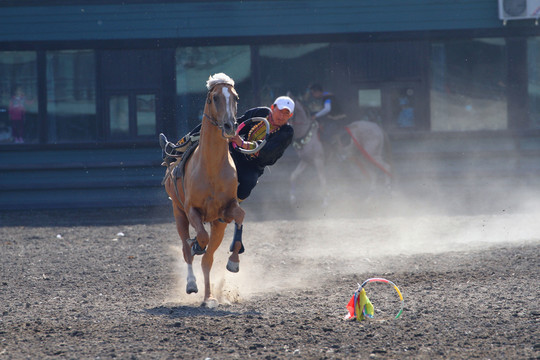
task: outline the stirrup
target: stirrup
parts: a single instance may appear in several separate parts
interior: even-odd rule
[[[168,157],[177,158],[181,157],[187,147],[182,146],[182,147],[179,146],[174,144],[167,140],[166,136],[162,133],[160,133],[159,138],[160,148],[161,146],[162,152],[162,157],[164,160]]]

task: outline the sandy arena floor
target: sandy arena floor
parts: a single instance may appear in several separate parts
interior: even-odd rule
[[[317,359],[381,358],[526,359],[540,358],[540,230],[539,213],[532,209],[465,215],[413,211],[373,216],[338,216],[329,212],[313,215],[272,211],[273,216],[262,219],[260,213],[270,209],[249,209],[244,234],[246,253],[242,255],[240,273],[232,274],[225,270],[229,242],[232,238],[232,227],[228,228],[223,245],[218,251],[212,272],[214,291],[221,304],[215,310],[201,307],[203,285],[198,258],[195,264],[200,293],[185,295],[186,268],[181,256],[180,244],[169,209],[123,209],[15,212],[1,213],[0,244],[0,359],[93,358],[158,359],[271,359],[294,358]],[[360,322],[344,322],[345,306],[359,283],[370,277],[385,277],[398,285],[405,299],[405,311],[399,320],[390,319],[399,308],[398,296],[391,287],[372,284],[368,290],[377,311],[375,320]]]

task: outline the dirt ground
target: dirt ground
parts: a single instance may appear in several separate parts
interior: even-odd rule
[[[233,228],[228,229],[222,246],[218,251],[212,272],[215,293],[221,304],[213,309],[201,307],[203,283],[198,258],[195,264],[200,293],[187,296],[185,290],[186,267],[180,253],[180,243],[169,208],[140,209],[68,210],[0,212],[0,359],[36,359],[59,358],[82,359],[274,359],[293,358],[316,359],[435,359],[540,359],[540,213],[533,209],[461,215],[426,212],[398,212],[368,216],[364,214],[343,216],[320,211],[315,217],[275,210],[269,218],[260,216],[263,209],[248,210],[244,234],[246,252],[241,258],[240,273],[233,274],[224,270]],[[405,307],[401,319],[392,319],[400,306],[398,296],[389,285],[370,284],[368,291],[376,309],[375,319],[361,322],[344,321],[345,307],[360,282],[372,277],[384,277],[394,282],[403,294]]]

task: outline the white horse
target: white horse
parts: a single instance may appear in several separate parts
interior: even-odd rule
[[[294,147],[300,160],[297,166],[290,175],[291,190],[290,188],[290,202],[293,207],[297,204],[296,189],[300,175],[311,165],[315,166],[320,184],[321,192],[323,199],[323,206],[327,205],[328,198],[327,181],[325,170],[325,155],[323,145],[319,138],[319,126],[317,122],[311,119],[298,99],[294,99],[295,103],[295,109],[294,116],[290,122],[294,129],[293,147]]]
[[[347,125],[344,130],[349,134],[348,140],[344,143],[339,155],[340,157],[356,164],[369,181],[368,189],[371,193],[375,191],[379,174],[383,176],[383,184],[389,186],[391,182],[391,150],[387,135],[379,125],[372,121],[354,121]],[[297,196],[296,192],[301,174],[311,165],[315,166],[321,189],[323,200],[323,206],[327,206],[328,198],[328,192],[325,159],[325,151],[318,132],[319,127],[317,122],[310,117],[299,100],[295,98],[295,114],[290,123],[294,128],[294,136],[293,145],[298,155],[300,161],[290,176],[291,187],[290,196],[290,202],[293,207],[297,205]]]

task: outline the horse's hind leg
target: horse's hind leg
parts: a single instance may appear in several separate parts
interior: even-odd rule
[[[384,138],[382,134],[380,136],[374,137],[365,141],[364,147],[366,151],[372,158],[375,163],[373,167],[374,180],[376,181],[377,174],[380,172],[374,167],[380,167],[383,169],[378,169],[384,176],[384,185],[388,186],[390,182],[390,176],[387,174],[391,171],[390,166],[384,159],[383,154]],[[372,186],[375,187],[376,183]]]
[[[324,158],[322,155],[321,157],[317,157],[314,161],[314,163],[318,176],[321,187],[321,189],[323,200],[323,207],[327,207],[328,205],[328,192],[326,175],[325,170]]]
[[[175,219],[177,230],[182,241],[182,247],[184,259],[187,265],[188,269],[186,291],[188,294],[193,293],[198,293],[198,288],[196,282],[196,278],[194,274],[192,265],[193,257],[191,254],[191,249],[190,245],[188,241],[189,237],[189,223],[187,218],[184,212],[175,206],[174,205],[173,211]]]

